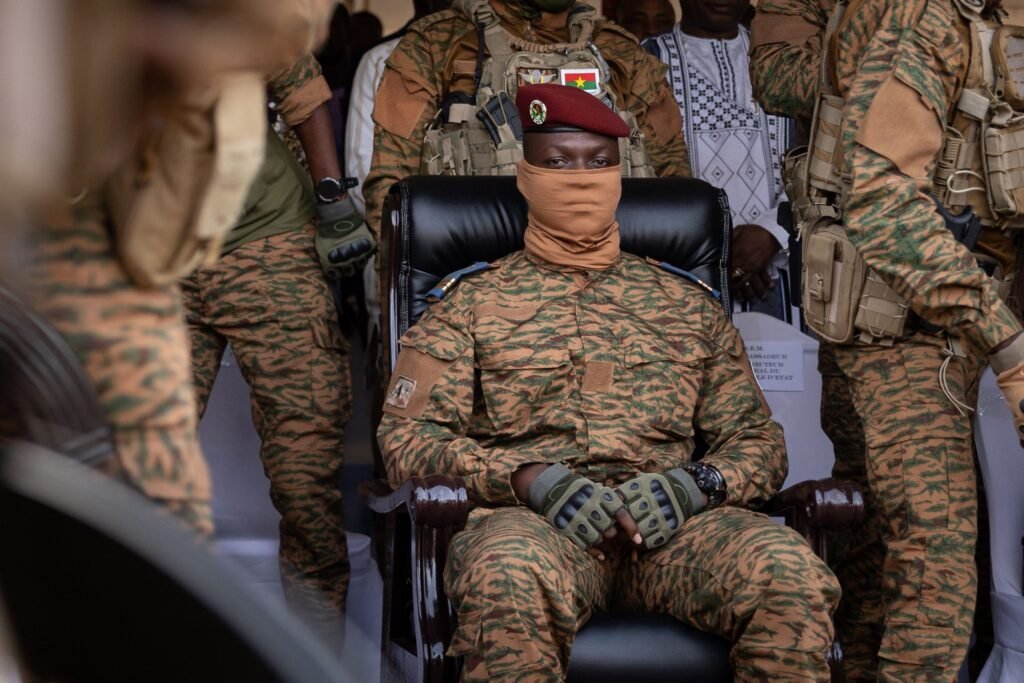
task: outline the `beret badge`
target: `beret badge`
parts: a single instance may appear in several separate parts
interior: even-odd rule
[[[547,117],[547,107],[540,99],[535,99],[530,102],[529,109],[529,115],[534,124],[539,125],[543,125]]]

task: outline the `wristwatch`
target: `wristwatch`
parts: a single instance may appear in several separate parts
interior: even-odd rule
[[[325,177],[317,183],[315,188],[316,196],[319,202],[325,204],[333,203],[339,199],[343,191],[343,185],[339,179],[332,177]]]
[[[726,500],[727,485],[723,476],[719,470],[711,465],[699,461],[687,464],[681,468],[692,476],[701,492],[707,496],[707,510],[721,505]]]

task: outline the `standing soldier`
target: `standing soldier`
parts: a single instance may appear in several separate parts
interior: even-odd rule
[[[1007,79],[1005,46],[1016,29],[1000,28],[993,6],[967,0],[848,0],[835,6],[828,0],[766,0],[759,5],[752,38],[752,81],[761,103],[770,110],[813,121],[808,156],[786,160],[791,173],[787,185],[804,248],[804,317],[822,339],[819,362],[823,378],[822,422],[836,449],[835,475],[861,481],[867,489],[869,517],[858,536],[848,537],[833,559],[845,593],[836,624],[852,680],[954,681],[970,641],[977,577],[973,555],[977,534],[977,501],[971,425],[979,375],[989,357],[1018,429],[1024,425],[1021,324],[1004,300],[1012,282],[1016,259],[1011,231],[1024,225],[1014,194],[1020,192],[1020,83]]]
[[[635,37],[614,23],[596,19],[593,7],[570,0],[458,0],[450,10],[433,14],[412,25],[388,61],[378,90],[373,117],[376,125],[374,154],[364,188],[369,226],[379,234],[381,206],[391,184],[416,173],[472,175],[515,175],[517,162],[522,158],[522,124],[513,105],[516,90],[521,84],[558,83],[574,85],[600,98],[630,125],[630,136],[621,141],[624,175],[688,176],[688,163],[678,111],[664,79],[665,67],[641,49]]]
[[[212,532],[209,476],[199,448],[187,337],[176,279],[218,250],[220,237],[233,223],[262,158],[265,123],[261,80],[254,73],[226,77],[243,67],[257,71],[292,61],[322,33],[325,0],[283,2],[227,0],[204,4],[200,12],[190,5],[137,1],[116,5],[86,1],[45,5],[58,16],[39,26],[66,26],[68,33],[48,57],[67,56],[52,71],[55,78],[33,83],[33,93],[54,86],[48,104],[64,107],[45,111],[55,121],[52,145],[35,156],[65,161],[51,168],[50,183],[32,198],[47,211],[31,235],[29,271],[19,281],[34,304],[66,340],[93,382],[117,452],[113,473],[205,534]],[[24,18],[32,3],[4,3],[4,17]],[[24,198],[5,196],[8,207]]]
[[[316,60],[309,54],[270,79],[270,89],[286,123],[295,129],[311,173],[304,172],[284,142],[272,131],[267,131],[265,160],[245,202],[244,213],[227,238],[219,263],[201,268],[181,282],[191,338],[198,412],[203,415],[228,342],[250,387],[254,423],[261,439],[261,459],[271,483],[271,498],[280,515],[280,566],[284,591],[292,606],[329,636],[341,627],[349,575],[340,490],[344,427],[352,410],[349,358],[340,330],[334,301],[320,260],[330,273],[357,272],[373,247],[369,233],[343,190],[327,103],[332,97]],[[340,259],[329,256],[343,251],[352,251]]]

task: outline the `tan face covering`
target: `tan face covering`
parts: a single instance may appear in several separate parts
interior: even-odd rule
[[[621,195],[621,171],[619,166],[596,170],[555,170],[534,166],[523,160],[518,163],[517,186],[529,204],[528,223],[525,233],[525,247],[528,252],[550,263],[582,270],[601,270],[609,268],[620,255],[620,236],[615,214]]]

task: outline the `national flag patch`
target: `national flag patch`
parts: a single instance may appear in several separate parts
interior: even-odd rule
[[[563,85],[576,87],[587,92],[595,95],[600,92],[600,73],[599,69],[570,69],[559,69],[560,79],[560,83]]]

